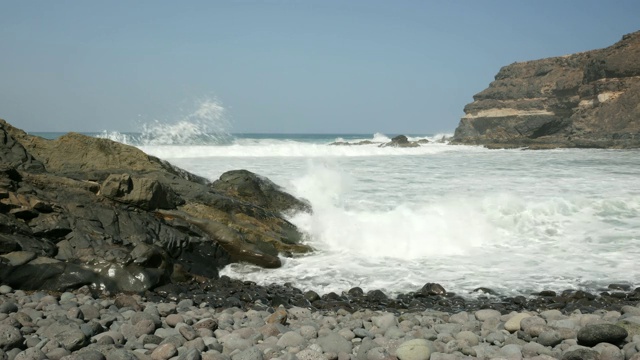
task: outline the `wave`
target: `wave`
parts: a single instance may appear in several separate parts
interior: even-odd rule
[[[298,214],[289,219],[308,235],[308,243],[318,250],[310,256],[283,259],[284,268],[266,271],[242,264],[235,264],[224,269],[224,274],[247,279],[264,284],[290,282],[299,287],[323,293],[359,286],[366,290],[385,289],[391,293],[415,290],[427,282],[441,282],[447,289],[467,294],[477,287],[486,286],[506,295],[525,294],[546,289],[561,290],[574,288],[593,289],[611,282],[633,280],[639,275],[634,264],[640,253],[640,197],[595,199],[587,195],[528,197],[522,194],[497,191],[492,193],[415,195],[384,203],[371,197],[351,196],[353,192],[363,191],[362,185],[338,169],[323,165],[313,164],[305,175],[293,180],[290,191],[309,200],[314,208],[314,214]]]
[[[194,110],[174,122],[170,122],[155,120],[141,124],[139,133],[123,133],[116,131],[103,131],[98,137],[109,139],[129,145],[140,146],[179,145],[218,145],[229,144],[233,138],[229,132],[230,125],[226,117],[226,110],[218,100],[212,100],[208,99],[197,103]]]

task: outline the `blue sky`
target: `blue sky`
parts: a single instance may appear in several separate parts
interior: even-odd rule
[[[428,133],[454,130],[472,96],[488,86],[502,65],[605,47],[619,40],[623,34],[640,30],[640,1],[487,1],[284,1],[77,1],[3,1],[0,16],[0,117],[27,131],[140,131],[140,124],[148,121],[175,122],[192,112],[200,100],[215,99],[223,104],[233,132],[308,133]]]

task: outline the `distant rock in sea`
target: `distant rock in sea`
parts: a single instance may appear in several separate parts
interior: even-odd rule
[[[640,31],[623,36],[622,40],[607,48],[563,56],[511,64],[502,68],[488,88],[475,95],[473,102],[464,107],[465,115],[461,120],[450,143],[482,145],[493,148],[511,148],[518,147],[541,148],[569,147],[578,148],[640,148],[640,62]]]

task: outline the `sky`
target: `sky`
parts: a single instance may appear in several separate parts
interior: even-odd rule
[[[472,96],[487,87],[501,67],[512,63],[606,47],[620,40],[623,35],[640,29],[640,1],[542,0],[361,1],[286,1],[98,1],[0,0],[0,117],[29,132],[55,132],[140,131],[144,123],[175,123],[197,110],[200,103],[215,103],[224,106],[224,119],[232,133],[392,133],[423,134],[454,130]]]

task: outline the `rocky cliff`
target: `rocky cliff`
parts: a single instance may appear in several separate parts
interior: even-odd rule
[[[511,64],[502,68],[488,88],[475,95],[473,102],[464,107],[465,114],[455,132],[452,144],[473,144],[499,148],[520,147],[541,148],[564,147],[621,148],[640,148],[640,31],[623,36],[622,40],[607,48],[552,58]]]
[[[231,262],[247,262],[266,267],[281,266],[279,254],[305,253],[311,249],[300,243],[302,234],[281,215],[287,211],[311,211],[308,204],[284,192],[272,182],[247,171],[230,171],[213,183],[145,153],[136,148],[107,140],[71,133],[54,140],[31,136],[0,119],[0,282],[21,289],[41,289],[63,291],[88,285],[97,290],[139,292],[170,282],[216,278],[220,268]]]

